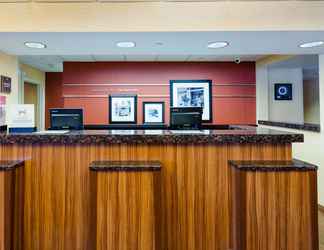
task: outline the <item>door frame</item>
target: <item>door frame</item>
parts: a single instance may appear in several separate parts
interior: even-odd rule
[[[44,130],[45,124],[45,89],[42,83],[37,80],[27,77],[25,72],[19,70],[19,76],[20,74],[19,81],[19,89],[18,94],[19,92],[18,101],[19,99],[19,104],[24,104],[24,86],[25,82],[27,82],[33,84],[37,86],[37,90],[38,108],[38,118],[39,124],[35,124],[39,130]]]

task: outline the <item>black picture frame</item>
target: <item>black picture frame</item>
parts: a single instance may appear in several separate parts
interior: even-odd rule
[[[113,94],[111,95],[109,95],[109,123],[112,124],[137,124],[137,95],[130,95],[132,94],[126,95],[127,94],[123,95]],[[134,119],[129,121],[118,121],[114,120],[113,113],[113,105],[114,98],[122,99],[125,98],[125,100],[130,99],[130,98],[133,99],[133,104],[134,104],[133,108],[134,112]]]
[[[275,83],[274,86],[274,99],[277,101],[289,101],[293,100],[292,85],[292,83]],[[280,93],[280,89],[284,89],[285,92],[284,93]]]
[[[208,86],[208,101],[209,113],[207,118],[204,118],[203,116],[202,122],[207,123],[209,123],[213,121],[213,117],[212,98],[212,80],[205,79],[199,80],[170,80],[170,106],[173,107],[177,107],[175,106],[174,105],[174,100],[173,96],[174,90],[175,88],[173,87],[177,84],[185,84],[190,85],[190,83],[197,84],[197,83],[206,84],[207,82]]]
[[[156,101],[157,102],[153,101],[147,101],[142,103],[143,120],[143,124],[164,124],[165,122],[165,102],[161,101],[160,102]],[[162,121],[160,122],[152,122],[146,121],[146,117],[145,113],[146,115],[145,109],[146,111],[146,105],[151,105],[149,104],[154,104],[161,105],[162,107]]]
[[[11,77],[9,77],[1,75],[0,78],[0,90],[2,93],[6,93],[7,94],[11,93],[11,84],[12,80]]]

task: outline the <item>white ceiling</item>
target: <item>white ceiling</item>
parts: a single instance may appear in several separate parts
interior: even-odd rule
[[[318,55],[300,55],[283,61],[275,62],[269,65],[268,67],[271,68],[294,68],[313,69],[318,69],[319,67],[319,60]]]
[[[303,74],[303,78],[306,79],[310,79],[319,78],[319,60],[318,55],[299,55],[292,58],[286,60],[273,63],[268,66],[269,69],[279,69],[286,68],[290,69],[295,68],[302,68]]]
[[[39,69],[46,72],[59,72],[63,71],[63,61],[68,62],[72,61],[81,62],[99,62],[108,61],[118,62],[122,61],[135,62],[133,61],[143,62],[147,61],[164,62],[178,61],[183,62],[190,62],[223,61],[234,61],[237,56],[204,56],[182,55],[151,55],[119,55],[121,56],[113,55],[69,55],[59,56],[47,55],[41,56],[29,55],[19,56],[20,62],[24,63]],[[264,56],[240,56],[241,61],[255,61]]]
[[[21,61],[36,67],[44,71],[62,71],[62,61],[120,61],[232,61],[238,56],[244,61],[254,61],[266,55],[273,54],[324,54],[324,46],[310,49],[302,49],[297,46],[304,42],[319,40],[324,40],[324,31],[286,31],[276,32],[272,31],[242,32],[238,31],[224,32],[127,32],[95,33],[63,33],[59,32],[45,33],[10,33],[0,32],[0,51],[10,54],[18,55]],[[230,46],[220,49],[207,49],[207,43],[213,41],[228,41]],[[36,41],[46,43],[47,49],[31,49],[24,46],[25,41]],[[117,41],[132,41],[136,42],[136,48],[120,48],[115,45]]]

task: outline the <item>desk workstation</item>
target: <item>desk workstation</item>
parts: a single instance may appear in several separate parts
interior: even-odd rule
[[[0,206],[0,250],[213,250],[318,250],[318,207],[321,197],[320,167],[316,157],[321,157],[321,143],[310,145],[319,138],[320,128],[315,83],[305,79],[305,93],[301,92],[302,70],[292,70],[290,65],[312,62],[306,67],[316,69],[314,56],[293,58],[292,62],[281,62],[262,70],[267,72],[258,76],[268,76],[256,85],[256,66],[255,62],[174,62],[170,63],[140,62],[64,62],[63,72],[46,73],[45,105],[14,102],[0,108],[0,124],[6,123],[8,130],[0,133],[0,199],[4,206]],[[277,124],[288,125],[301,130],[290,130],[286,127],[274,128]],[[0,96],[2,105],[10,99]],[[26,94],[26,100],[34,94]],[[309,133],[301,129],[310,128]],[[10,79],[5,78],[7,85]]]
[[[0,159],[26,159],[24,186],[24,204],[19,206],[17,214],[23,214],[23,220],[15,227],[22,228],[22,233],[13,235],[14,240],[23,242],[24,249],[130,249],[142,250],[163,249],[181,250],[248,249],[278,249],[315,250],[318,242],[317,223],[316,167],[304,162],[295,163],[292,158],[292,143],[303,143],[303,135],[249,126],[221,126],[217,129],[205,129],[201,124],[201,111],[188,113],[179,108],[171,112],[170,127],[150,127],[123,129],[118,128],[95,130],[84,129],[82,110],[51,109],[51,130],[32,133],[0,133]],[[279,235],[277,230],[285,230],[285,234]]]

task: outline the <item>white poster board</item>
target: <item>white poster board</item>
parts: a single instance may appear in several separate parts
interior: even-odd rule
[[[35,127],[35,121],[34,104],[14,104],[10,105],[7,105],[7,123],[9,128],[30,128]]]

